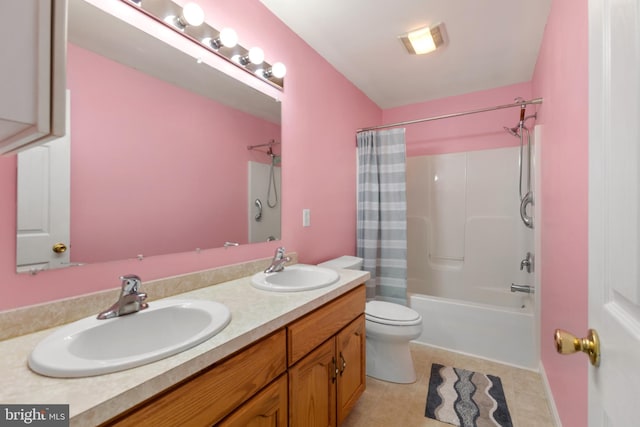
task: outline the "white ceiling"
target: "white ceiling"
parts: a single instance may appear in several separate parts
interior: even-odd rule
[[[260,0],[263,4],[379,106],[384,109],[513,84],[531,81],[545,25],[552,0]],[[407,53],[397,36],[424,26],[431,26],[441,22],[445,24],[448,40],[447,45],[432,54],[418,56]]]

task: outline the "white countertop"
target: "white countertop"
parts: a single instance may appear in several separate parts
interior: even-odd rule
[[[41,331],[0,342],[0,352],[2,356],[0,398],[1,404],[70,404],[71,425],[84,427],[99,424],[211,365],[216,362],[356,287],[368,278],[368,273],[354,270],[340,270],[341,279],[335,284],[325,288],[302,292],[280,293],[259,290],[250,285],[250,276],[170,297],[213,300],[224,304],[230,309],[232,317],[228,326],[212,338],[197,346],[176,355],[132,369],[93,377],[67,379],[51,378],[33,373],[27,366],[28,356],[37,343],[57,328]]]

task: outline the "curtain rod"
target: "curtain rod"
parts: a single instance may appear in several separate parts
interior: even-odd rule
[[[267,143],[255,145],[251,145],[247,146],[248,151],[249,150],[252,150],[256,148],[267,146],[271,147],[271,146],[280,144],[280,142],[276,142],[275,140],[271,140]]]
[[[357,132],[367,131],[412,124],[437,120],[441,119],[461,116],[509,108],[520,107],[523,105],[536,104],[541,104],[543,100],[542,98],[537,98],[527,101],[523,101],[491,107],[473,110],[462,112],[454,113],[431,117],[400,122],[389,124],[370,127],[358,129]]]

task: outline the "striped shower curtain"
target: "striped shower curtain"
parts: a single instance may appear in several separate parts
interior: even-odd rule
[[[364,259],[364,269],[370,272],[372,278],[367,283],[367,299],[379,299],[406,305],[407,267],[406,198],[405,189],[406,185],[405,132],[404,128],[378,131],[365,131],[357,133],[358,175],[357,225],[357,255]]]

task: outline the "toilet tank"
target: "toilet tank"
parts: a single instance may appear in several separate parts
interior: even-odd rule
[[[361,270],[363,265],[363,259],[358,257],[352,256],[343,256],[336,258],[332,259],[319,264],[317,265],[325,268],[336,269],[344,269]]]

